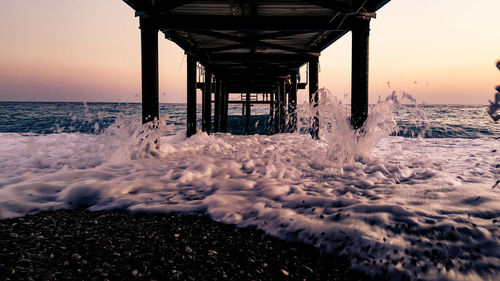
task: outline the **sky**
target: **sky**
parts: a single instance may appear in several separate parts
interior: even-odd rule
[[[138,19],[134,17],[134,11],[121,0],[0,0],[0,101],[80,101],[141,102],[140,39]],[[433,104],[488,104],[488,100],[493,99],[494,87],[500,84],[500,73],[494,64],[500,59],[500,0],[393,0],[377,12],[377,18],[371,21],[370,48],[370,103],[376,102],[380,96],[384,97],[395,91],[409,93],[420,103]],[[340,98],[349,101],[351,66],[351,37],[349,33],[321,53],[320,59],[320,87],[324,87]],[[186,99],[186,64],[183,50],[159,34],[160,102],[175,102],[184,103]],[[308,92],[304,90],[298,94],[299,103],[304,102]]]

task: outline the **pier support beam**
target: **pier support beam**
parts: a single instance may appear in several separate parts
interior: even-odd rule
[[[354,129],[358,129],[362,127],[368,115],[368,90],[369,56],[369,45],[370,19],[358,18],[354,22],[352,33],[352,64],[351,107],[351,125]]]
[[[223,103],[222,109],[221,124],[221,130],[223,133],[227,133],[227,129],[228,109],[228,105],[229,93],[226,87],[222,83],[222,95],[223,99],[222,103]]]
[[[274,92],[272,92],[268,95],[270,95],[270,112],[269,117],[270,115],[269,122],[269,134],[274,134],[275,132],[274,128],[275,116],[275,101],[274,96],[275,98]]]
[[[310,131],[311,137],[314,139],[319,139],[319,114],[317,109],[319,100],[318,92],[319,88],[319,76],[318,57],[309,60],[309,95],[310,103],[313,107],[314,111],[313,114],[313,118]]]
[[[159,101],[158,62],[158,29],[149,24],[145,19],[141,18],[140,20],[141,38],[141,56],[142,78],[142,124],[147,123],[159,119]]]
[[[214,132],[219,132],[220,117],[221,115],[222,99],[221,94],[222,96],[221,85],[221,80],[216,75],[216,82],[214,98]]]
[[[212,80],[212,72],[205,68],[205,81],[203,95],[203,100],[202,127],[202,131],[204,131],[208,133],[206,134],[210,134],[211,124],[211,112]]]
[[[279,108],[280,102],[280,89],[282,86],[278,83],[274,93],[274,127],[274,133],[279,133],[280,126],[280,112]]]
[[[250,91],[247,91],[246,94],[246,120],[245,131],[248,136],[250,133],[250,120],[251,110],[250,95]]]
[[[285,132],[286,113],[285,109],[286,103],[286,81],[280,82],[279,101],[280,99],[279,108],[279,116],[280,114],[279,123],[279,132],[281,133]]]
[[[289,132],[292,133],[296,131],[297,129],[297,114],[296,110],[297,104],[297,74],[296,72],[291,74],[291,81],[289,97],[288,111],[289,113]]]
[[[196,133],[196,59],[191,55],[187,55],[187,129],[186,134],[188,138]]]

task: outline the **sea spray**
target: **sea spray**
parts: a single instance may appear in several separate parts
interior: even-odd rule
[[[330,145],[328,137],[334,138],[337,127],[349,130],[349,107],[339,103],[327,105],[337,116],[328,116],[326,107],[319,113],[324,126],[320,131],[323,135],[319,141],[311,139],[308,133],[239,136],[219,133],[209,135],[201,131],[187,139],[182,128],[176,134],[145,127],[140,123],[140,116],[120,118],[114,127],[99,135],[75,133],[42,135],[0,134],[0,217],[11,217],[33,212],[81,206],[93,210],[122,209],[133,212],[203,212],[216,220],[244,227],[253,226],[280,238],[313,244],[323,251],[345,256],[351,260],[353,267],[388,280],[401,280],[403,276],[411,280],[469,280],[473,278],[493,281],[500,272],[500,207],[500,191],[491,188],[497,179],[499,168],[498,140],[486,137],[472,139],[458,138],[431,139],[426,136],[419,139],[395,136],[383,137],[382,133],[393,124],[386,109],[393,101],[382,99],[381,103],[370,106],[371,121],[367,120],[362,134],[345,137],[339,134],[330,142],[340,145],[352,141],[359,144],[364,138],[378,140],[377,144],[367,143],[366,148],[354,146],[343,152]],[[159,136],[159,154],[151,155],[144,140],[157,139],[155,132],[169,136]],[[484,107],[474,107],[470,118],[475,118],[477,112],[485,112]],[[445,113],[445,109],[438,107],[435,115]],[[412,105],[402,105],[403,109],[413,109]]]
[[[320,97],[318,106],[305,105],[299,108],[299,123],[298,121],[299,132],[304,133],[310,130],[316,112],[319,112],[320,139],[324,144],[326,149],[324,158],[334,165],[341,166],[345,163],[351,163],[359,158],[370,156],[374,148],[380,140],[394,133],[398,130],[397,123],[395,120],[397,111],[401,111],[402,106],[407,117],[412,116],[411,120],[414,120],[414,127],[419,128],[421,136],[424,136],[428,126],[425,114],[417,104],[415,99],[410,95],[403,92],[400,96],[394,92],[385,99],[381,99],[375,104],[370,106],[368,117],[361,129],[355,130],[350,126],[350,107],[344,104],[327,89],[321,88],[318,92]],[[319,159],[323,160],[323,157],[314,156]]]
[[[160,158],[163,154],[160,148],[160,138],[173,131],[173,125],[168,124],[168,118],[164,117],[155,120],[146,124],[141,124],[137,118],[125,117],[121,117],[116,120],[114,124],[107,128],[102,135],[103,141],[112,144],[111,151],[113,152],[109,156],[110,161],[115,161],[130,160],[148,158]]]

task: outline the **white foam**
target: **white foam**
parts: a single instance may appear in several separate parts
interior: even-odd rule
[[[269,136],[238,136],[226,134],[207,135],[200,132],[187,140],[183,133],[160,138],[160,146],[157,151],[144,140],[159,138],[159,133],[153,133],[133,122],[122,120],[102,135],[66,134],[38,135],[0,134],[0,218],[14,217],[34,212],[89,205],[92,210],[125,209],[135,212],[205,212],[215,220],[245,226],[254,226],[281,238],[311,243],[325,251],[347,256],[355,267],[371,274],[379,274],[397,281],[404,275],[430,280],[494,280],[500,271],[500,223],[492,220],[500,220],[500,189],[492,187],[500,173],[500,147],[497,139],[410,139],[398,137],[385,137],[393,124],[390,117],[382,118],[387,112],[386,104],[374,108],[364,132],[349,131],[342,114],[346,115],[345,108],[335,101],[330,103],[331,108],[344,112],[329,121],[334,129],[329,132],[323,128],[320,142],[305,134],[284,134]]]

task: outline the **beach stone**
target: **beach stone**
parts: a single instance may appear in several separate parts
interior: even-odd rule
[[[16,233],[10,233],[10,237],[13,238],[17,239],[18,237],[19,239],[19,235]]]
[[[30,266],[31,264],[31,260],[29,259],[21,259],[18,261],[18,265],[25,268]]]
[[[348,262],[338,260],[331,256],[322,257],[312,245],[292,244],[265,235],[261,230],[237,228],[233,225],[220,224],[203,215],[187,215],[131,214],[118,211],[94,212],[76,209],[36,214],[24,220],[35,222],[33,225],[19,223],[15,232],[20,234],[35,232],[33,238],[41,244],[36,247],[27,240],[21,239],[15,242],[0,240],[0,260],[0,276],[13,280],[27,280],[28,275],[35,280],[59,279],[98,280],[128,280],[132,279],[157,280],[233,280],[237,279],[254,280],[277,280],[288,278],[299,280],[370,280],[348,272]],[[10,225],[18,220],[0,221],[0,235],[7,236],[15,231],[1,225]],[[32,262],[23,261],[19,263],[21,259],[28,259]]]

